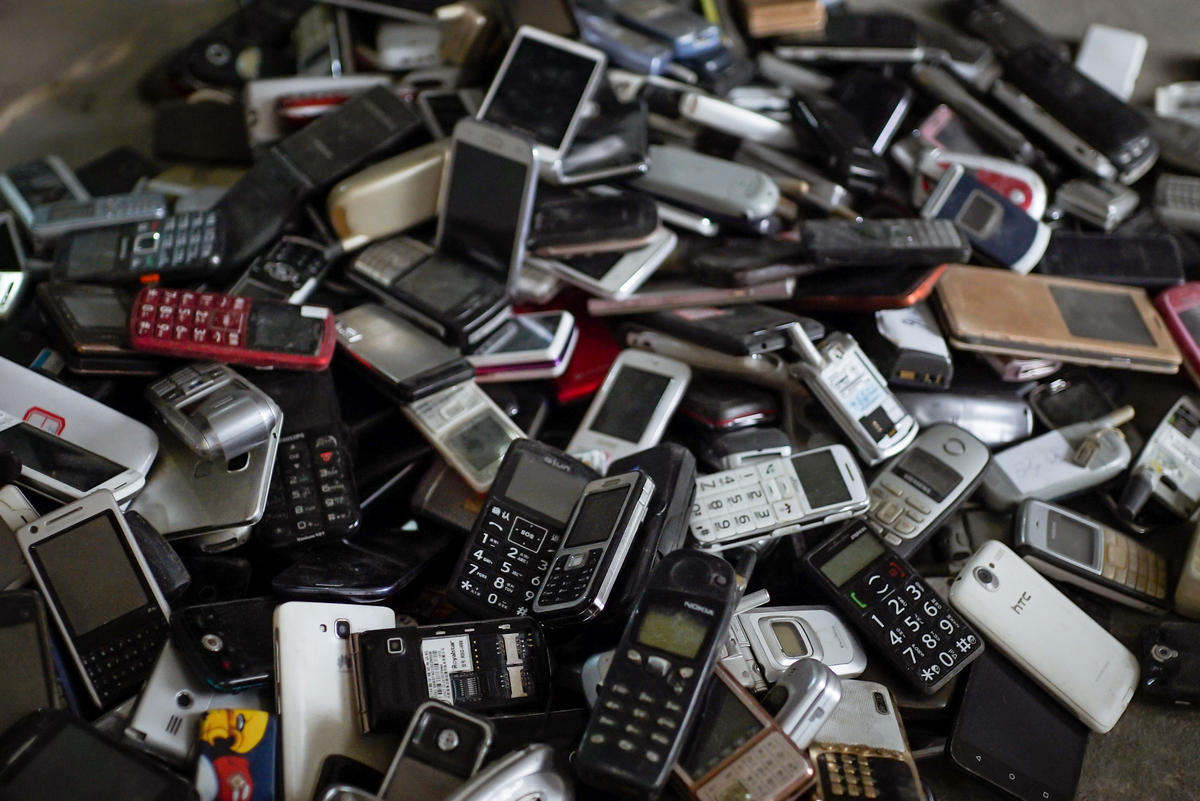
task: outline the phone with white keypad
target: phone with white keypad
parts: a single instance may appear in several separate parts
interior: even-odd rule
[[[860,468],[849,450],[841,445],[831,445],[802,452],[787,458],[771,459],[697,478],[690,527],[696,547],[711,550],[722,550],[747,544],[760,539],[778,537],[847,519],[866,510],[869,504],[866,486]]]

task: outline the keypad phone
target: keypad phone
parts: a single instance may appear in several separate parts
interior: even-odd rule
[[[875,801],[921,801],[925,796],[911,755],[904,752],[850,745],[832,745],[810,746],[809,755],[813,758],[817,776],[817,784],[811,801],[829,801],[860,798]]]
[[[324,246],[317,242],[297,236],[283,236],[268,250],[256,258],[242,275],[228,290],[229,294],[261,299],[282,300],[292,304],[303,303],[315,289],[321,276],[330,265]]]
[[[33,221],[30,227],[33,238],[39,242],[46,242],[72,231],[132,222],[141,222],[165,217],[167,210],[166,197],[159,192],[133,192],[135,193],[111,195],[88,200],[65,200],[35,207],[33,211]]]
[[[205,358],[228,363],[299,370],[320,370],[328,366],[336,346],[335,317],[329,308],[317,306],[296,306],[285,303],[217,293],[147,287],[138,294],[132,305],[129,327],[130,343],[135,350],[187,358]]]
[[[160,219],[95,228],[66,235],[55,249],[54,278],[67,281],[113,283],[136,282],[155,276],[164,281],[178,281],[210,275],[222,265],[224,246],[224,221],[216,211],[196,211]]]

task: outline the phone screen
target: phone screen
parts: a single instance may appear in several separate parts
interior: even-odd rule
[[[55,170],[46,162],[39,160],[10,168],[5,173],[31,208],[73,198],[70,190]]]
[[[249,349],[301,355],[315,354],[320,350],[324,328],[324,319],[305,316],[301,307],[288,304],[256,303],[251,306],[248,323],[247,345]]]
[[[719,679],[714,677],[710,681],[695,729],[696,733],[679,760],[679,765],[690,777],[698,778],[706,774],[762,730],[763,726],[741,700]]]
[[[1071,335],[1079,337],[1146,347],[1153,347],[1157,344],[1132,298],[1124,293],[1098,291],[1065,286],[1050,286],[1050,292]]]
[[[77,325],[84,328],[116,329],[122,331],[126,330],[130,307],[115,295],[94,294],[74,295],[68,291],[60,296],[60,300],[67,312]]]
[[[1095,527],[1081,522],[1072,517],[1061,514],[1053,510],[1048,510],[1047,519],[1047,545],[1050,550],[1065,558],[1080,564],[1090,566],[1096,565],[1098,550],[1101,546],[1099,533]]]
[[[893,469],[898,476],[938,503],[942,502],[962,482],[962,476],[940,460],[917,447],[908,450]]]
[[[0,431],[0,451],[11,451],[26,469],[41,474],[81,492],[87,492],[125,472],[124,467],[26,423],[20,423]]]
[[[565,549],[604,541],[612,534],[632,487],[625,486],[614,489],[591,494],[584,499],[566,540],[561,547]]]
[[[629,442],[639,441],[671,380],[669,376],[627,366],[621,366],[603,404],[597,413],[590,427],[593,431]]]
[[[791,461],[809,505],[814,509],[820,509],[832,505],[844,503],[851,499],[850,491],[842,477],[842,473],[831,451],[826,449],[793,457]]]
[[[561,525],[566,522],[586,482],[580,477],[545,464],[541,458],[522,454],[518,459],[510,481],[503,494],[512,501],[536,510]]]
[[[480,472],[502,459],[513,438],[490,414],[485,413],[447,437],[447,446],[463,456],[473,470]]]
[[[524,133],[536,142],[558,150],[562,148],[572,120],[576,115],[598,62],[594,58],[568,50],[532,37],[522,36],[490,99],[481,119]]]
[[[437,243],[440,251],[468,262],[480,264],[499,274],[502,280],[507,279],[520,231],[523,194],[527,176],[532,167],[459,140],[453,147],[450,164],[450,172],[444,189],[446,199],[441,241]]]
[[[0,693],[0,732],[4,731],[24,715],[37,709],[50,707],[53,702],[46,678],[46,667],[43,663],[43,651],[36,621],[30,608],[28,616],[20,613],[20,619],[0,625],[0,675],[4,675],[4,691]]]
[[[562,318],[561,314],[545,316],[522,315],[512,318],[486,339],[476,350],[475,354],[497,355],[546,350],[552,344]]]
[[[1200,304],[1179,312],[1178,317],[1191,338],[1195,342],[1200,342]]]

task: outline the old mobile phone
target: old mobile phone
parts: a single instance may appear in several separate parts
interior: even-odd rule
[[[852,191],[866,195],[873,195],[888,178],[888,164],[872,150],[872,142],[867,137],[857,119],[833,99],[815,92],[797,92],[790,101],[790,110],[796,139],[813,153],[819,165],[825,168],[836,181]]]
[[[577,4],[574,9],[574,17],[579,27],[581,40],[604,52],[613,66],[641,74],[660,75],[672,61],[673,49],[663,42],[620,24],[606,16],[596,13],[581,4]]]
[[[277,243],[254,259],[246,270],[229,288],[228,294],[260,299],[281,300],[291,304],[302,304],[312,293],[331,263],[327,255],[325,246],[306,238],[288,235],[280,238]]]
[[[1042,107],[1112,162],[1122,183],[1131,184],[1144,175],[1158,159],[1158,148],[1148,122],[1130,106],[1043,45],[1032,44],[1004,56],[1004,75],[1006,80]]]
[[[135,297],[129,321],[130,344],[134,349],[169,356],[208,359],[247,366],[318,370],[326,368],[331,360],[336,343],[333,311],[321,306],[296,306],[283,302],[217,293],[145,287]]]
[[[1158,113],[1148,116],[1159,144],[1161,162],[1174,170],[1192,174],[1200,173],[1200,129],[1192,122],[1169,118],[1161,108]]]
[[[536,204],[528,240],[530,250],[541,257],[557,257],[604,252],[622,252],[647,245],[658,230],[658,213],[653,199],[641,193],[594,194],[559,190],[552,193],[543,192]]]
[[[977,132],[1000,147],[1007,154],[1019,162],[1028,164],[1036,158],[1036,149],[1025,135],[993,111],[962,86],[953,76],[936,66],[927,64],[915,64],[910,71],[916,86],[948,106],[972,124],[972,132]]]
[[[128,501],[144,485],[145,477],[139,472],[128,468],[4,412],[0,412],[0,452],[8,451],[20,462],[20,473],[14,482],[23,487],[62,502],[77,500],[96,490],[105,490],[115,495],[120,502]]]
[[[376,630],[351,634],[351,648],[359,725],[365,734],[404,730],[418,706],[427,701],[437,700],[471,712],[498,714],[525,706],[544,707],[550,696],[550,671],[547,646],[540,625],[528,616],[471,622]]]
[[[678,411],[693,424],[712,431],[733,430],[749,426],[772,423],[778,418],[780,402],[776,396],[765,390],[738,382],[716,379],[703,379],[691,382]]]
[[[1093,730],[1104,734],[1116,724],[1132,697],[1138,681],[1139,666],[1133,654],[1008,547],[999,541],[988,541],[968,561],[951,586],[950,603],[987,636],[989,641]],[[1048,637],[1055,646],[1046,648]]]
[[[110,491],[99,490],[19,529],[16,537],[65,643],[70,658],[81,675],[90,699],[102,709],[108,709],[132,694],[150,672],[159,649],[168,636],[169,607],[151,575],[150,570]]]
[[[793,797],[813,782],[814,772],[806,757],[772,716],[718,664],[697,713],[693,734],[673,768],[673,782],[690,798],[700,801],[724,798],[732,794],[750,801],[780,801]]]
[[[481,767],[494,737],[494,725],[487,719],[455,708],[439,701],[427,701],[416,710],[392,761],[379,792],[380,801],[424,801],[447,798]]]
[[[1035,387],[1027,395],[1028,405],[1038,422],[1051,430],[1094,419],[1114,411],[1118,408],[1111,396],[1111,387],[1100,382],[1094,372],[1086,368],[1076,368]]]
[[[550,180],[560,185],[568,186],[631,178],[648,170],[647,151],[649,144],[648,111],[645,103],[637,100],[621,104],[610,92],[606,84],[602,83],[595,100],[600,112],[587,120],[578,133],[571,148],[558,163]]]
[[[1048,247],[1037,268],[1042,274],[1079,278],[1142,287],[1149,291],[1158,291],[1184,283],[1184,268],[1177,240],[1174,236],[1158,235],[1122,236],[1057,230],[1051,236]]]
[[[15,538],[15,532],[24,525],[37,519],[40,515],[18,487],[12,484],[0,485],[0,591],[14,590],[29,583],[31,575]]]
[[[1057,505],[1031,499],[1022,503],[1016,512],[1013,549],[1042,574],[1064,583],[1075,585],[1115,602],[1154,614],[1164,614],[1169,608],[1167,566],[1165,560],[1151,549],[1114,529]]]
[[[0,731],[7,730],[21,718],[40,709],[51,709],[63,706],[64,700],[58,688],[50,645],[49,633],[44,604],[39,594],[31,590],[11,590],[0,593],[0,663],[3,667],[7,687],[0,700]]]
[[[596,317],[639,314],[670,309],[709,306],[724,306],[758,302],[770,303],[791,300],[797,283],[794,277],[787,277],[751,286],[740,287],[715,287],[685,278],[671,278],[651,279],[634,294],[620,300],[597,297],[587,299],[587,311]]]
[[[691,533],[698,547],[719,550],[744,545],[763,538],[781,536],[843,520],[865,511],[868,501],[864,482],[857,461],[843,445],[832,445],[806,451],[785,459],[773,459],[721,472],[699,477],[692,510]]]
[[[729,631],[718,658],[743,685],[759,692],[780,681],[789,668],[805,658],[817,659],[840,677],[853,677],[860,675],[867,666],[867,655],[857,637],[831,606],[749,606],[753,599],[747,595],[732,618]]]
[[[949,608],[905,559],[885,545],[879,536],[861,520],[847,525],[803,558],[807,574],[820,585],[844,614],[848,616],[859,632],[912,687],[926,694],[935,693],[983,651],[983,641],[969,625]]]
[[[160,280],[175,282],[210,276],[222,265],[224,256],[224,218],[218,210],[198,211],[142,222],[113,225],[79,231],[66,235],[56,247],[52,276],[58,280],[81,282],[132,283]]]
[[[868,522],[899,555],[905,558],[912,556],[980,484],[990,460],[989,447],[964,429],[948,423],[942,423],[922,431],[909,448],[877,474],[870,485],[871,503]]]
[[[1088,740],[1088,729],[1012,663],[994,650],[982,655],[969,674],[947,746],[946,753],[956,766],[1023,801],[1069,801],[1075,797]]]
[[[1155,313],[1143,289],[1090,281],[951,264],[938,283],[938,296],[950,343],[958,349],[1027,357],[1031,356],[1108,367],[1175,373],[1181,357],[1169,335],[1177,332],[1177,327]],[[1105,309],[1103,323],[1097,315],[1097,309]]]
[[[615,299],[624,299],[635,293],[674,252],[678,241],[677,234],[660,225],[647,244],[625,252],[597,253],[573,256],[555,260],[529,256],[526,263],[544,267],[567,282],[600,296]]]
[[[864,330],[859,331],[864,349],[892,386],[928,389],[946,389],[950,387],[953,375],[953,365],[949,350],[933,312],[927,303],[920,302],[906,308],[878,310],[874,315],[874,326],[864,326]]]
[[[1066,45],[1050,37],[1041,27],[1003,0],[956,0],[948,8],[963,26],[971,33],[984,39],[1003,54],[1015,51],[1030,44],[1042,44],[1065,60],[1070,56]]]
[[[918,131],[916,136],[909,137],[891,148],[890,153],[904,169],[913,175],[911,198],[914,206],[922,206],[937,183],[951,164],[959,164],[979,180],[1035,219],[1040,219],[1045,212],[1048,196],[1045,183],[1038,173],[1025,165],[992,156],[928,146],[926,138]],[[1122,191],[1131,191],[1123,187]]]
[[[638,323],[731,355],[744,356],[781,350],[790,342],[784,330],[793,323],[808,324],[816,339],[821,333],[810,321],[793,313],[757,304],[743,304],[734,306],[682,308],[639,316]]]
[[[1141,636],[1141,690],[1146,695],[1181,706],[1191,706],[1200,702],[1200,665],[1197,660],[1197,649],[1200,645],[1200,624],[1181,621],[1165,621],[1143,629]]]
[[[40,307],[54,325],[56,337],[62,344],[62,350],[70,371],[85,374],[158,375],[162,370],[162,359],[132,349],[129,345],[128,324],[134,293],[124,287],[47,281],[38,284],[36,296]]]
[[[489,488],[496,475],[503,457],[511,442],[525,436],[520,429],[474,381],[469,380],[401,406],[402,412],[446,460],[476,491],[483,492]]]
[[[586,622],[606,611],[618,578],[625,567],[639,527],[646,514],[654,487],[654,481],[643,472],[636,470],[588,482],[578,499],[565,528],[564,536],[531,606],[532,613],[548,625],[563,626]]]
[[[1154,207],[1159,217],[1170,226],[1192,232],[1200,230],[1200,178],[1189,176],[1163,173],[1155,184]]]
[[[694,449],[701,464],[709,470],[720,471],[743,467],[763,460],[790,457],[793,451],[792,442],[787,433],[777,427],[756,426],[723,432],[701,432],[695,439]]]
[[[782,58],[799,61],[914,62],[924,58],[925,52],[921,45],[917,26],[908,16],[890,13],[847,13],[830,14],[823,30],[814,35],[790,37],[787,42],[776,47],[774,52]]]
[[[686,59],[709,53],[720,46],[721,32],[719,27],[694,11],[676,6],[663,0],[620,0],[608,3],[620,22],[651,37],[665,41],[670,44],[677,59]]]
[[[951,221],[964,232],[973,249],[988,260],[1019,273],[1028,273],[1040,260],[1050,240],[1050,229],[975,177],[967,174],[962,164],[951,164],[921,209],[922,217]]]
[[[92,198],[72,170],[57,156],[50,155],[37,160],[10,167],[0,174],[0,194],[8,206],[27,228],[32,224],[36,207],[66,200],[86,201]]]
[[[846,111],[858,121],[874,153],[881,157],[889,148],[912,104],[913,90],[905,84],[874,72],[856,70],[841,78],[833,89],[832,96]]]
[[[682,399],[691,375],[688,365],[670,358],[627,349],[618,356],[566,448],[568,454],[594,450],[602,452],[605,463],[656,444],[661,438],[672,415]]]
[[[917,220],[905,218],[899,219],[858,221],[829,219],[803,221],[802,240],[813,262],[821,267],[930,265],[950,262],[964,262],[970,257],[972,250],[967,238],[950,222],[943,220]]]
[[[939,393],[914,390],[897,392],[897,398],[910,412],[922,428],[931,427],[939,423],[950,423],[965,430],[989,447],[1007,445],[1030,436],[1033,430],[1034,416],[1026,400],[1016,395],[987,392],[961,392]]]
[[[948,265],[942,264],[932,266],[922,265],[894,268],[881,273],[874,271],[832,270],[805,277],[796,282],[794,295],[789,305],[800,310],[873,312],[883,309],[906,308],[929,298]]]
[[[112,797],[113,787],[120,787],[122,797],[128,801],[189,801],[196,798],[196,790],[190,782],[147,755],[105,736],[68,711],[44,710],[27,716],[9,728],[0,742],[0,795],[13,798],[69,798],[81,801],[99,801]]]
[[[282,416],[281,410],[267,394],[227,366],[213,362],[197,362],[176,370],[164,378],[147,386],[145,396],[173,433],[200,457],[229,461],[264,443]]]
[[[25,280],[26,256],[15,219],[10,212],[2,212],[0,216],[0,321],[5,319],[18,308]]]
[[[41,245],[51,243],[66,234],[91,228],[161,219],[167,215],[167,199],[163,194],[156,192],[133,192],[128,194],[117,194],[86,200],[65,200],[34,207],[32,221],[29,226],[32,239]]]
[[[715,662],[716,651],[729,622],[738,592],[733,567],[716,556],[685,549],[669,553],[655,568],[616,649],[616,657],[605,678],[594,711],[577,752],[576,771],[585,783],[636,798],[662,789],[699,715],[705,687]]]
[[[383,306],[370,303],[342,311],[337,318],[337,339],[342,348],[391,395],[402,402],[411,402],[471,379],[475,372],[457,348],[450,346]]]
[[[722,215],[741,221],[757,221],[768,217],[776,211],[780,200],[779,188],[767,175],[759,170],[727,160],[706,155],[675,145],[652,145],[649,149],[650,167],[645,174],[630,182],[630,186],[660,198],[709,213]]]
[[[565,371],[574,351],[578,336],[573,315],[565,310],[517,314],[508,320],[465,357],[475,370],[477,382],[484,383],[520,381],[557,377]]]
[[[456,123],[461,119],[476,116],[481,98],[477,89],[448,89],[423,91],[417,96],[416,103],[424,118],[426,123],[435,139],[442,139],[450,136]]]
[[[865,796],[869,786],[880,801],[915,801],[926,797],[907,740],[902,721],[891,693],[884,684],[862,680],[844,680],[842,684],[842,698],[815,736],[807,752],[817,772],[817,785],[812,794],[812,801],[828,801],[847,796]]]
[[[1118,506],[1119,513],[1128,520],[1133,520],[1152,496],[1179,517],[1189,518],[1200,503],[1200,478],[1195,471],[1200,462],[1200,409],[1189,396],[1182,396],[1174,404],[1157,427],[1131,468],[1131,474]]]
[[[600,83],[607,60],[604,53],[594,48],[532,26],[522,26],[518,30],[476,114],[480,120],[520,132],[535,142],[538,161],[551,169],[567,152],[582,121],[588,102]]]
[[[268,683],[273,675],[273,656],[271,636],[272,615],[277,602],[271,598],[249,598],[195,605],[173,610],[171,618],[173,644],[183,660],[210,686],[223,692],[234,692]]]
[[[1183,353],[1185,366],[1195,381],[1200,374],[1200,293],[1200,282],[1188,282],[1182,285],[1165,290],[1156,297],[1154,303],[1171,335]]]
[[[1137,208],[1140,202],[1139,194],[1131,188],[1115,183],[1098,179],[1078,178],[1062,183],[1054,194],[1054,205],[1064,212],[1109,232],[1127,219]]]
[[[692,237],[687,237],[683,251],[690,274],[706,283],[727,287],[751,286],[792,276],[801,276],[813,271],[808,252],[802,243],[785,240],[739,237],[722,237],[702,245]]]
[[[505,801],[522,798],[536,798],[551,801],[566,801],[572,797],[573,782],[569,770],[555,750],[548,745],[537,743],[510,752],[476,773],[453,793],[445,797],[445,801]],[[503,728],[499,734],[503,738]]]
[[[836,673],[817,658],[806,657],[797,660],[781,675],[761,701],[763,708],[774,717],[780,727],[798,748],[805,749],[824,723],[825,719],[838,704],[841,697],[841,682]]]
[[[791,365],[792,372],[800,377],[835,420],[868,465],[875,465],[904,450],[917,435],[918,427],[914,419],[897,401],[876,367],[865,356],[855,340],[847,334],[838,332],[826,336],[819,346],[814,345],[801,326],[795,325],[788,330],[794,347],[802,359]]]
[[[527,614],[559,547],[572,511],[586,485],[599,475],[592,469],[549,446],[522,437],[509,446],[448,585],[448,595],[455,604],[466,611],[484,617]]]

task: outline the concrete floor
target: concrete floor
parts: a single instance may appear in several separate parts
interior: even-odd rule
[[[136,82],[150,66],[234,9],[232,0],[139,0],[135,2],[64,0],[49,3],[7,0],[0,7],[0,164],[10,164],[48,153],[57,153],[76,166],[119,144],[127,144],[149,153],[152,110],[136,97]],[[1187,801],[1200,798],[1200,782],[1196,773],[1196,755],[1200,753],[1200,711],[1166,708],[1136,700],[1116,728],[1106,736],[1091,736],[1078,801]],[[1200,79],[1200,2],[1180,0],[1010,0],[1056,35],[1077,42],[1089,22],[1101,22],[1142,32],[1150,39],[1150,52],[1137,87],[1137,99],[1149,102],[1155,86],[1169,81]],[[937,760],[922,764],[922,771],[941,801],[978,801],[998,796]],[[890,5],[907,10],[932,8],[933,1],[850,0],[856,9]],[[1133,616],[1117,616],[1116,633],[1128,642],[1147,619]]]

